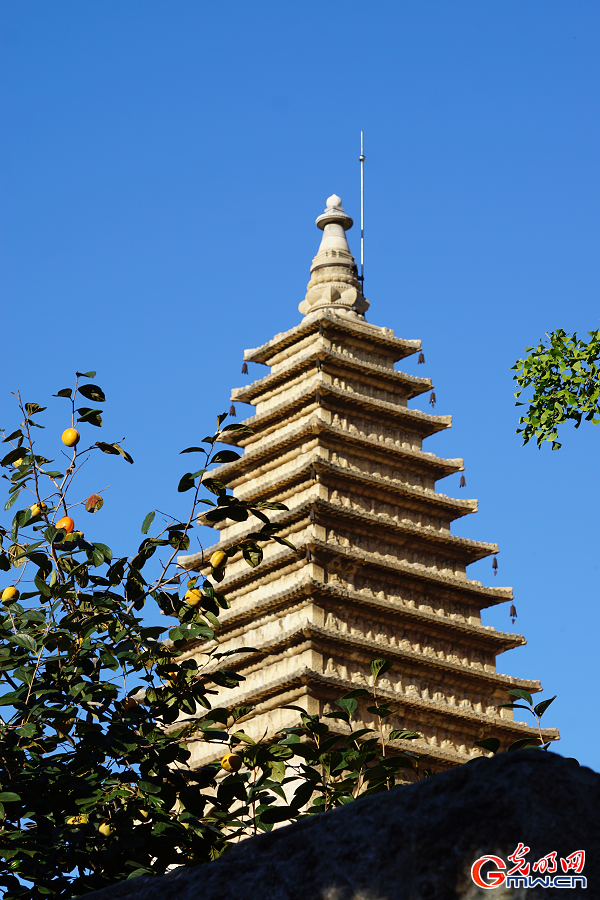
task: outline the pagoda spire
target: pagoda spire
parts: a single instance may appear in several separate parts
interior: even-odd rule
[[[343,315],[364,318],[364,314],[369,307],[369,303],[363,295],[355,260],[350,251],[345,232],[353,226],[353,219],[344,212],[341,198],[334,194],[327,199],[325,212],[316,219],[316,226],[324,232],[319,249],[312,262],[310,279],[305,298],[299,305],[299,311],[306,316],[319,309],[329,309]]]

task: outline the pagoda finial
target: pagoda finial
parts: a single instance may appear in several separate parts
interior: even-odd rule
[[[329,308],[347,314],[363,316],[370,304],[363,296],[356,264],[348,245],[345,232],[353,226],[353,219],[343,210],[341,197],[334,194],[327,199],[325,212],[316,219],[316,226],[324,232],[319,249],[311,265],[311,278],[308,284],[305,298],[299,306],[299,312],[307,315],[319,309]]]

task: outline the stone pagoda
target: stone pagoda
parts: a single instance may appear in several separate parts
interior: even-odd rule
[[[451,418],[409,409],[409,400],[433,389],[432,381],[395,370],[394,363],[420,351],[420,341],[397,338],[392,330],[365,321],[368,305],[345,234],[353,223],[335,194],[315,223],[324,232],[300,309],[302,322],[243,356],[247,361],[269,367],[269,374],[231,393],[233,402],[255,405],[257,414],[245,421],[254,431],[235,441],[245,451],[238,461],[220,467],[214,474],[240,498],[283,501],[290,511],[269,514],[297,550],[270,543],[264,545],[264,561],[254,570],[239,556],[230,558],[222,588],[232,605],[221,617],[220,649],[250,647],[227,663],[245,677],[234,700],[254,707],[242,726],[253,737],[298,724],[298,714],[281,708],[286,704],[300,705],[310,713],[329,711],[336,699],[353,688],[372,685],[369,664],[374,657],[390,659],[394,667],[378,681],[378,696],[397,701],[398,711],[388,728],[405,728],[422,733],[422,741],[394,742],[393,749],[417,751],[434,771],[462,763],[481,753],[473,743],[484,737],[499,737],[503,749],[513,740],[534,735],[533,728],[514,721],[512,710],[500,709],[511,686],[537,693],[541,684],[497,673],[495,655],[525,643],[524,637],[481,625],[481,609],[512,600],[511,588],[485,586],[466,577],[466,565],[497,553],[497,545],[458,537],[451,532],[451,522],[477,510],[477,500],[455,499],[436,490],[436,482],[463,469],[462,459],[444,459],[422,449],[425,437],[451,427]],[[220,526],[220,543],[199,554],[178,558],[182,568],[208,573],[206,561],[214,550],[225,548],[259,525],[254,521]],[[209,744],[193,743],[193,762],[200,765],[215,755]],[[367,727],[376,725],[362,700],[355,717]],[[231,706],[233,693],[224,689],[213,703]],[[202,645],[196,644],[183,655],[201,658]],[[545,732],[547,739],[559,737],[554,730]]]

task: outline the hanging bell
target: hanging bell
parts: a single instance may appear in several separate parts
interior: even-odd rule
[[[431,396],[430,394],[429,403],[433,406],[431,407],[435,407],[436,402],[437,402],[435,393],[432,390]]]
[[[248,374],[248,368],[246,362],[243,362],[242,368],[241,371],[242,374]]]
[[[307,562],[311,562],[312,558],[311,552],[309,548],[307,546],[305,554],[305,558]]]
[[[495,577],[497,574],[498,564],[496,556],[494,556],[492,562],[492,566]]]
[[[459,487],[461,488],[466,487],[466,480],[464,474],[462,474],[460,480]]]
[[[235,406],[232,404],[231,404],[229,412],[229,415],[232,417],[237,417]]]
[[[315,470],[314,466],[311,466],[310,472],[310,476],[311,480],[315,481],[317,476],[316,470]]]
[[[516,608],[513,603],[510,608],[509,614],[511,618],[512,624],[514,624],[517,617],[517,613]]]
[[[423,352],[420,352],[418,359],[418,364],[424,364],[425,362],[425,357]]]
[[[315,508],[311,507],[309,515],[309,520],[312,524],[316,521],[316,517]]]
[[[321,396],[319,392],[317,392],[315,398],[316,403],[319,404],[320,404],[321,400]]]

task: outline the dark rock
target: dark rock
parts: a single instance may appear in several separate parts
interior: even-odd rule
[[[197,868],[181,868],[161,878],[137,878],[86,896],[86,900],[311,900],[461,900],[520,898],[600,898],[600,775],[554,754],[530,750],[502,754],[454,769],[413,785],[403,786],[358,801],[347,806],[242,842],[217,861]],[[557,850],[558,875],[563,876],[559,860],[578,850],[585,850],[586,891],[577,886],[566,895],[561,888],[498,887],[491,892],[473,885],[470,867],[479,856],[494,854],[506,860],[521,842],[531,849],[526,858],[531,863]]]

